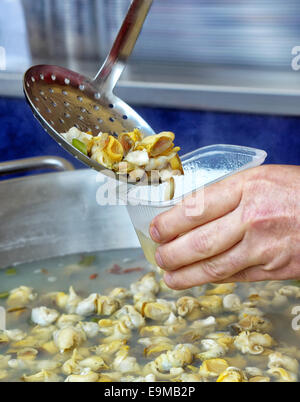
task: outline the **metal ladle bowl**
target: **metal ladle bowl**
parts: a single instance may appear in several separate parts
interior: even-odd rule
[[[50,65],[39,65],[29,68],[24,75],[23,86],[25,95],[34,115],[48,133],[66,150],[81,161],[90,167],[108,175],[106,168],[82,153],[64,139],[60,134],[66,132],[73,126],[84,132],[90,131],[95,136],[100,132],[104,132],[114,135],[123,132],[127,132],[137,128],[145,135],[155,134],[152,128],[127,104],[113,94],[113,90],[120,76],[133,49],[153,0],[133,0],[110,52],[104,63],[93,80],[78,73],[62,67]]]

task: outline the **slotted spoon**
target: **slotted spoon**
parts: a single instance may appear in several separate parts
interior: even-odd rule
[[[139,128],[144,135],[154,134],[152,128],[127,104],[113,94],[113,90],[120,76],[133,49],[153,0],[133,0],[110,52],[104,63],[93,80],[82,75],[62,67],[51,65],[39,65],[29,68],[24,75],[23,86],[25,95],[30,105],[34,115],[44,128],[62,147],[88,166],[104,173],[108,173],[106,168],[82,153],[65,140],[59,133],[67,132],[73,126],[84,132],[91,131],[95,136],[100,132],[105,132],[114,135],[121,132],[131,131],[135,128]]]

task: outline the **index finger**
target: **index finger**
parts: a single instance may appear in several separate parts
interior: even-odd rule
[[[170,241],[178,236],[191,230],[199,226],[221,217],[234,210],[239,204],[241,199],[243,178],[238,174],[213,184],[187,197],[180,203],[175,206],[171,209],[155,217],[150,226],[149,232],[152,239],[158,243],[162,243]]]

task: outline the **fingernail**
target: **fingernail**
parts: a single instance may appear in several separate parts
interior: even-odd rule
[[[151,224],[150,227],[149,231],[150,233],[151,238],[156,242],[159,242],[160,238],[160,236],[159,232],[154,224]]]
[[[164,275],[164,280],[167,286],[170,287],[171,287],[172,281],[172,274],[168,272],[167,271]]]
[[[163,262],[160,255],[159,250],[157,250],[155,254],[155,258],[157,263],[159,267],[163,268]]]

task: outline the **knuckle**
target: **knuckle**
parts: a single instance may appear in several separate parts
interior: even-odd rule
[[[212,261],[209,261],[204,264],[203,263],[202,269],[205,273],[207,276],[211,278],[213,282],[218,281],[224,279],[225,275],[224,273],[224,269],[223,269]]]
[[[228,261],[226,265],[227,269],[230,269],[230,271],[236,272],[242,269],[245,265],[245,263],[248,259],[248,253],[244,252],[242,253],[237,254],[239,255],[230,256],[232,257],[228,258]]]
[[[194,232],[191,238],[191,246],[193,250],[194,251],[198,254],[203,254],[209,252],[211,248],[209,237],[204,231],[198,231]]]
[[[255,180],[250,180],[244,183],[243,194],[242,199],[240,204],[241,212],[241,218],[242,222],[246,224],[248,228],[253,230],[262,229],[268,229],[274,215],[276,216],[278,208],[275,201],[270,198],[267,200],[264,198],[266,193],[272,194],[272,184],[267,180],[262,178],[258,178]],[[255,194],[255,197],[252,195]]]
[[[234,275],[236,281],[237,280],[241,282],[249,282],[250,280],[249,273],[246,268],[245,270],[243,270]]]
[[[247,225],[248,229],[249,228],[255,223],[256,217],[256,213],[255,209],[257,209],[247,201],[245,201],[241,204],[240,209],[241,207],[241,222]]]

